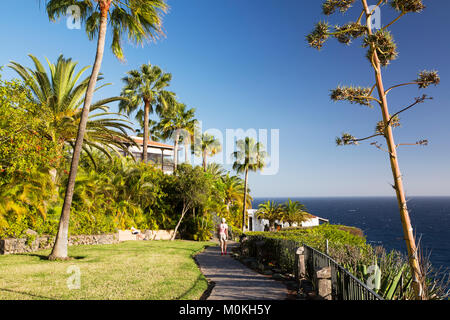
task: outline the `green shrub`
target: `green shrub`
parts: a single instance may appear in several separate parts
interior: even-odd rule
[[[366,243],[366,239],[349,227],[338,225],[325,224],[316,227],[308,228],[299,228],[284,230],[277,232],[250,232],[245,234],[249,236],[249,240],[246,244],[251,255],[256,255],[256,243],[260,241],[264,241],[264,262],[271,262],[276,264],[283,270],[294,273],[295,267],[295,249],[303,244],[314,248],[325,253],[327,239],[328,241],[328,248],[330,255],[343,265],[351,265],[356,261],[367,261],[371,247]]]

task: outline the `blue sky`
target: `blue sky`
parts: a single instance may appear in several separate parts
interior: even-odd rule
[[[203,129],[216,128],[225,133],[225,129],[280,129],[280,167],[277,175],[250,174],[250,186],[254,197],[361,196],[394,195],[390,184],[392,180],[387,154],[367,144],[356,147],[335,147],[334,138],[342,132],[350,132],[357,136],[370,135],[380,117],[379,108],[369,109],[356,105],[330,102],[329,90],[340,84],[371,86],[375,79],[358,41],[349,48],[331,40],[320,53],[308,47],[304,39],[316,22],[327,18],[321,15],[320,1],[276,0],[169,0],[170,12],[163,20],[167,38],[143,47],[125,43],[126,63],[121,63],[107,49],[102,68],[106,81],[114,84],[102,90],[98,98],[119,94],[122,87],[121,79],[126,71],[150,62],[173,74],[172,89],[184,103],[197,109],[197,118],[203,122]],[[442,79],[441,86],[420,92],[416,87],[398,89],[389,96],[391,111],[399,110],[424,92],[435,99],[402,116],[403,126],[395,131],[397,142],[413,142],[423,139],[430,139],[429,147],[404,147],[399,150],[400,162],[408,195],[450,195],[450,126],[449,91],[450,66],[448,62],[450,43],[446,31],[450,2],[445,0],[425,1],[428,8],[421,14],[409,14],[392,28],[401,55],[384,72],[386,87],[415,79],[419,71],[426,69],[438,69]],[[78,61],[80,66],[91,65],[95,54],[95,43],[88,40],[83,30],[68,30],[65,19],[57,23],[49,23],[43,7],[39,7],[37,0],[17,0],[4,3],[0,22],[1,32],[0,65],[5,65],[11,60],[31,66],[27,53],[54,61],[61,53]],[[334,23],[348,22],[360,12],[354,9],[343,16],[338,14],[328,19]],[[396,15],[392,9],[384,9],[381,23],[386,24]],[[14,77],[13,72],[5,68],[3,72],[6,78]]]

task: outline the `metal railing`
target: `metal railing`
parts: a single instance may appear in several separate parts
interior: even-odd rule
[[[306,271],[307,275],[310,280],[315,280],[317,270],[328,267],[331,267],[332,295],[333,300],[382,300],[384,299],[372,290],[329,256],[317,250],[306,245],[304,245],[305,251],[305,257]]]

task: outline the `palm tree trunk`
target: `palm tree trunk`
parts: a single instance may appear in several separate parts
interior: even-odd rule
[[[396,193],[403,229],[404,236],[408,252],[410,268],[413,279],[413,288],[417,299],[422,301],[423,297],[422,278],[417,253],[417,249],[408,210],[403,184],[402,177],[398,161],[397,150],[391,126],[390,125],[385,128],[385,138],[387,143],[390,156],[390,161]],[[374,65],[377,90],[382,103],[381,106],[384,124],[388,124],[391,118],[388,108],[388,104],[386,94],[384,89],[383,80],[381,72],[381,65],[376,50],[374,50]],[[371,17],[369,8],[367,4],[367,0],[362,0],[366,12],[367,24],[369,34],[372,34],[371,27]]]
[[[150,104],[148,100],[145,100],[144,115],[144,128],[143,147],[142,155],[143,154],[142,158],[144,163],[147,163],[148,159],[148,150],[149,130],[149,116]]]
[[[175,172],[177,167],[178,161],[178,150],[180,134],[179,130],[177,129],[176,131],[174,145],[174,170]]]
[[[49,258],[51,260],[68,258],[68,233],[70,218],[70,212],[74,190],[76,176],[85,133],[92,100],[101,66],[103,58],[107,25],[108,14],[111,0],[99,2],[101,14],[96,56],[94,65],[89,82],[86,93],[80,121],[76,140],[72,158],[71,166],[64,201],[57,234],[53,248]]]
[[[207,157],[206,148],[203,152],[202,156],[203,162],[202,161],[203,165],[203,168],[206,173],[207,167]]]
[[[242,231],[245,232],[246,218],[246,208],[247,202],[248,184],[248,168],[246,168],[245,171],[245,175],[244,194],[243,203],[242,222]]]

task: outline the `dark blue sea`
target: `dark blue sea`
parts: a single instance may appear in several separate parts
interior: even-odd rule
[[[305,205],[310,213],[330,220],[331,224],[340,224],[357,227],[363,230],[369,243],[373,245],[381,245],[389,251],[393,249],[406,253],[406,249],[397,202],[394,197],[360,197],[346,198],[291,198],[292,200],[299,201]],[[430,259],[434,268],[450,268],[450,197],[410,197],[408,203],[412,224],[418,240],[420,237],[422,247],[425,254],[430,254]],[[268,200],[283,202],[288,198],[254,198],[253,207],[257,208],[259,204]]]

